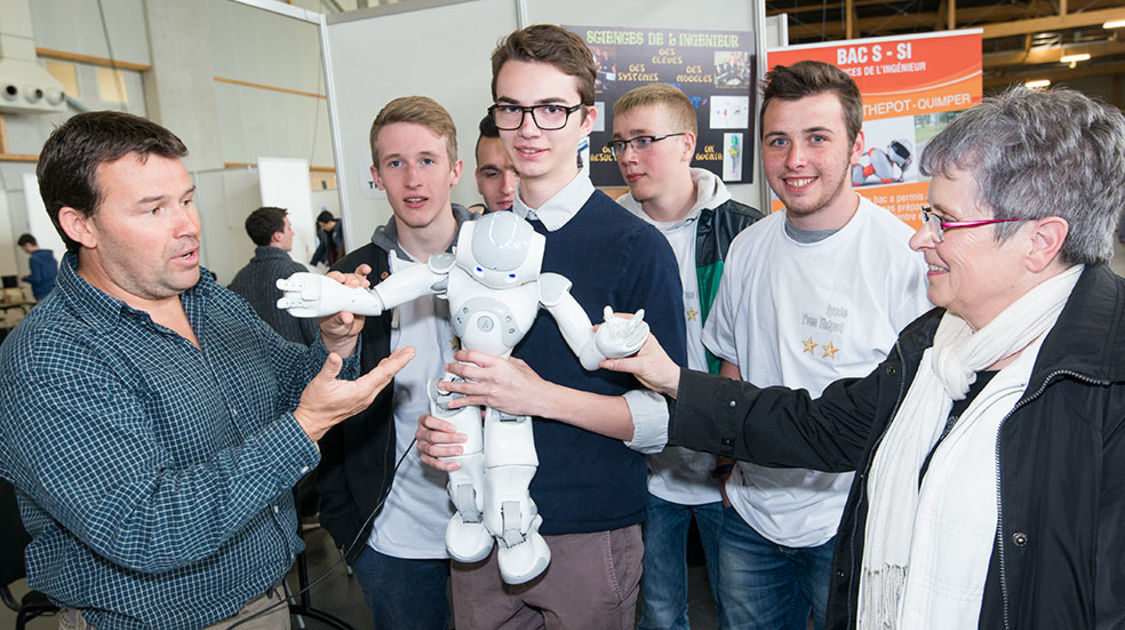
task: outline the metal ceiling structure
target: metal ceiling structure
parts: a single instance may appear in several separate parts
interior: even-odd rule
[[[1117,82],[1125,71],[1125,3],[1121,0],[1041,0],[997,2],[993,0],[849,0],[814,3],[807,0],[767,0],[767,15],[788,14],[790,43],[794,44],[978,27],[983,30],[983,80],[986,90],[1034,79],[1048,79],[1056,82],[1081,77],[1106,76]],[[1089,55],[1088,59],[1070,62],[1071,55]]]

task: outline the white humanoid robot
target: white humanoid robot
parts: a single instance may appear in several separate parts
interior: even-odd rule
[[[873,148],[860,155],[859,163],[852,166],[852,175],[853,185],[858,186],[870,184],[884,184],[903,181],[907,170],[912,162],[913,145],[909,139],[899,139],[891,141],[886,149]]]
[[[555,273],[540,273],[545,240],[529,223],[511,212],[495,212],[461,226],[456,254],[439,254],[420,264],[398,271],[371,289],[352,288],[318,274],[298,273],[276,283],[284,293],[277,306],[298,317],[322,317],[346,310],[359,315],[375,315],[422,296],[436,294],[449,300],[453,328],[463,348],[508,357],[531,326],[541,305],[553,316],[565,340],[586,370],[595,370],[602,359],[628,356],[639,350],[649,332],[640,310],[633,319],[615,317],[609,306],[605,306],[605,322],[595,332],[588,316],[569,291],[570,281]],[[498,562],[503,581],[517,585],[537,577],[550,563],[550,550],[538,530],[543,521],[527,491],[538,464],[530,416],[511,416],[485,406],[482,431],[481,408],[473,406],[450,410],[447,405],[454,395],[437,390],[437,379],[430,385],[431,413],[456,425],[458,431],[468,436],[462,455],[450,458],[462,466],[449,474],[448,490],[456,511],[446,529],[446,545],[451,557],[463,562],[475,562],[488,556],[496,539],[499,543]]]

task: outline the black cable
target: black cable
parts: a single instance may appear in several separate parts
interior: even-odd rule
[[[323,574],[314,580],[307,586],[299,591],[282,599],[269,607],[247,618],[228,626],[225,630],[232,630],[237,627],[269,612],[281,605],[291,602],[296,603],[297,598],[310,590],[337,570],[361,539],[368,524],[372,521],[383,505],[389,494],[391,484],[387,483],[381,494],[379,501],[361,526],[356,536],[350,544],[342,550],[340,559]],[[402,463],[411,452],[416,444],[416,438],[414,438],[397,461],[389,478],[393,479]]]
[[[97,0],[99,13],[103,34],[106,44],[108,57],[113,74],[113,80],[116,88],[120,90],[119,96],[123,99],[119,104],[121,111],[126,111],[126,106],[128,98],[127,91],[123,75],[121,75],[115,58],[113,52],[106,19],[104,9],[102,5],[102,0]],[[120,76],[120,83],[117,82]]]

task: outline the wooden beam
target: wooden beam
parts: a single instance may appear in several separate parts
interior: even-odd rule
[[[224,162],[224,168],[256,168],[258,163],[244,162]],[[309,172],[316,172],[335,173],[337,168],[329,166],[315,166],[309,165]]]
[[[214,76],[213,81],[230,84],[291,94],[299,95],[317,98],[326,99],[325,95],[314,93],[273,86]]]
[[[947,15],[947,23],[946,28],[953,31],[956,27],[956,15],[957,11],[956,4],[956,0],[948,0]]]
[[[1054,16],[983,25],[983,38],[988,39],[1030,33],[1068,29],[1101,24],[1110,20],[1125,19],[1125,7]]]
[[[767,10],[767,16],[772,16],[782,14],[792,14],[816,11],[832,11],[841,8],[845,3],[836,3],[808,5],[789,8],[773,10]],[[855,0],[853,5],[858,6],[885,5],[896,4],[891,0]]]
[[[920,28],[929,30],[946,20],[948,16],[936,11],[927,13],[915,13],[861,18],[856,21],[856,32],[861,36],[873,34],[885,35],[892,32]],[[975,7],[958,9],[956,15],[962,24],[979,26],[979,22],[986,19],[1003,20],[1013,20],[1028,17],[1028,7],[1021,5],[1001,5],[993,7]],[[823,23],[811,21],[803,24],[791,19],[789,31],[791,40],[821,39],[822,35],[828,39],[839,39],[845,36],[845,23],[837,21]]]
[[[856,19],[855,10],[855,0],[845,0],[845,39],[849,40],[856,37],[855,26]]]
[[[1125,42],[1109,42],[1083,45],[1076,44],[1063,47],[1049,47],[1035,48],[1025,51],[1018,51],[1003,53],[987,54],[983,56],[983,66],[985,70],[1008,66],[1059,63],[1062,56],[1069,54],[1089,53],[1093,59],[1100,56],[1125,54]]]
[[[1059,17],[1055,8],[1045,4],[1010,4],[993,6],[956,8],[953,28],[982,27],[984,39],[1049,30],[1055,30],[1100,24],[1111,19],[1125,19],[1125,8],[1098,9],[1097,7],[1114,7],[1115,0],[1093,0],[1085,5],[1089,10],[1082,13],[1071,13]],[[936,24],[949,23],[948,10],[926,13],[912,13],[860,18],[855,23],[855,30],[858,36],[873,35],[885,35],[913,29],[933,29]],[[799,22],[800,16],[790,18],[790,40],[795,41],[844,39],[847,25],[841,21],[822,22],[810,20],[803,24]],[[855,0],[855,7],[866,3],[862,0]]]
[[[143,72],[152,70],[152,65],[140,64],[80,54],[37,47],[36,49],[37,56],[60,60],[76,62],[124,70],[130,70]]]
[[[1117,63],[1097,66],[1079,67],[1075,69],[1064,68],[1048,71],[1032,71],[1009,75],[983,78],[982,83],[984,88],[995,88],[1022,83],[1034,79],[1049,79],[1053,82],[1064,82],[1074,79],[1092,76],[1105,76],[1125,74],[1125,63]]]

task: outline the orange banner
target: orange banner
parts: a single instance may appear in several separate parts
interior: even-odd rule
[[[887,38],[877,38],[792,47],[770,51],[768,55],[768,66],[786,65],[807,59],[818,60],[836,65],[852,76],[864,97],[866,120],[948,111],[960,111],[980,102],[982,89],[981,32],[976,30]]]

